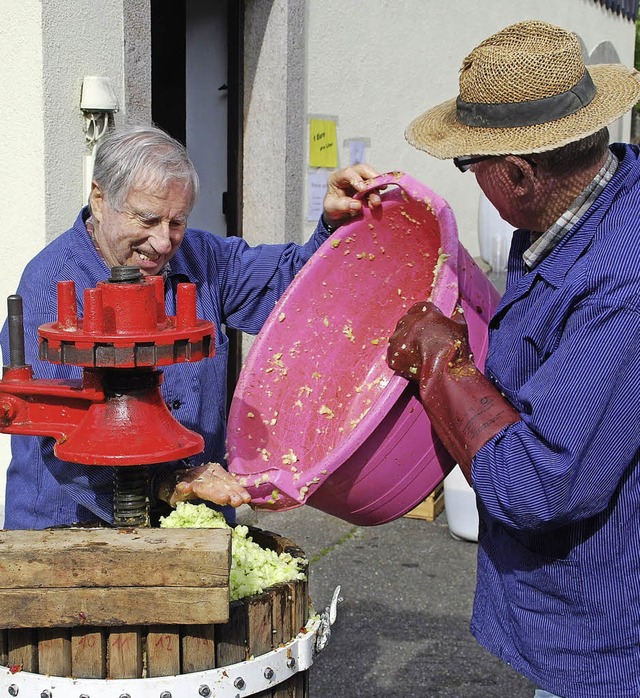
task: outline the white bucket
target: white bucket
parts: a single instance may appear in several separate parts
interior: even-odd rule
[[[444,480],[444,495],[446,516],[450,533],[453,538],[477,542],[479,521],[475,493],[468,483],[459,466],[457,464]]]

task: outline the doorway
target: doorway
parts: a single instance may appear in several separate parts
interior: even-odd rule
[[[244,3],[240,0],[151,0],[152,89],[152,118],[154,123],[185,145],[200,177],[201,193],[189,220],[190,226],[204,229],[221,236],[242,235],[242,99]],[[227,405],[229,405],[242,366],[240,332],[226,328],[230,343],[229,353]]]

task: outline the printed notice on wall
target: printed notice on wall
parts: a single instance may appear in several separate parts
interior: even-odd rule
[[[309,141],[310,145],[309,162],[309,166],[323,168],[336,169],[338,165],[338,151],[336,119],[325,119],[313,118],[309,120]]]
[[[348,143],[349,147],[349,160],[351,165],[362,163],[365,163],[365,151],[366,141],[363,139],[349,139]]]
[[[329,170],[318,170],[309,173],[308,183],[309,199],[309,205],[307,219],[311,221],[317,221],[323,210],[323,203],[329,174]]]

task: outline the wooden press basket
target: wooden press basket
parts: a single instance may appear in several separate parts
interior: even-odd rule
[[[15,679],[8,692],[19,697],[19,672],[85,679],[145,679],[190,674],[250,661],[287,643],[305,627],[309,618],[308,586],[305,579],[275,586],[262,593],[229,603],[230,530],[219,529],[118,529],[60,529],[44,531],[0,531],[0,661],[6,682]],[[275,698],[305,698],[308,693],[308,672],[302,670],[256,695]],[[291,541],[269,532],[249,529],[254,541],[263,547],[304,558],[304,553]],[[51,698],[76,698],[56,692],[55,688],[37,693]],[[203,683],[200,696],[220,695]],[[168,689],[158,697],[177,698],[181,694]]]

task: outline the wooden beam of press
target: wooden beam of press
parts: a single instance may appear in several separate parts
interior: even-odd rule
[[[229,529],[79,529],[36,531],[0,531],[0,628],[58,627],[140,625],[168,625],[225,623],[228,618],[229,573],[231,554],[231,537]]]
[[[68,529],[0,531],[0,589],[63,588],[86,587],[227,587],[230,564],[230,531],[226,529]]]
[[[158,625],[201,624],[227,623],[229,615],[228,587],[205,588],[183,587],[134,587],[91,588],[81,587],[73,589],[65,588],[0,590],[0,628],[45,628],[49,627]]]

